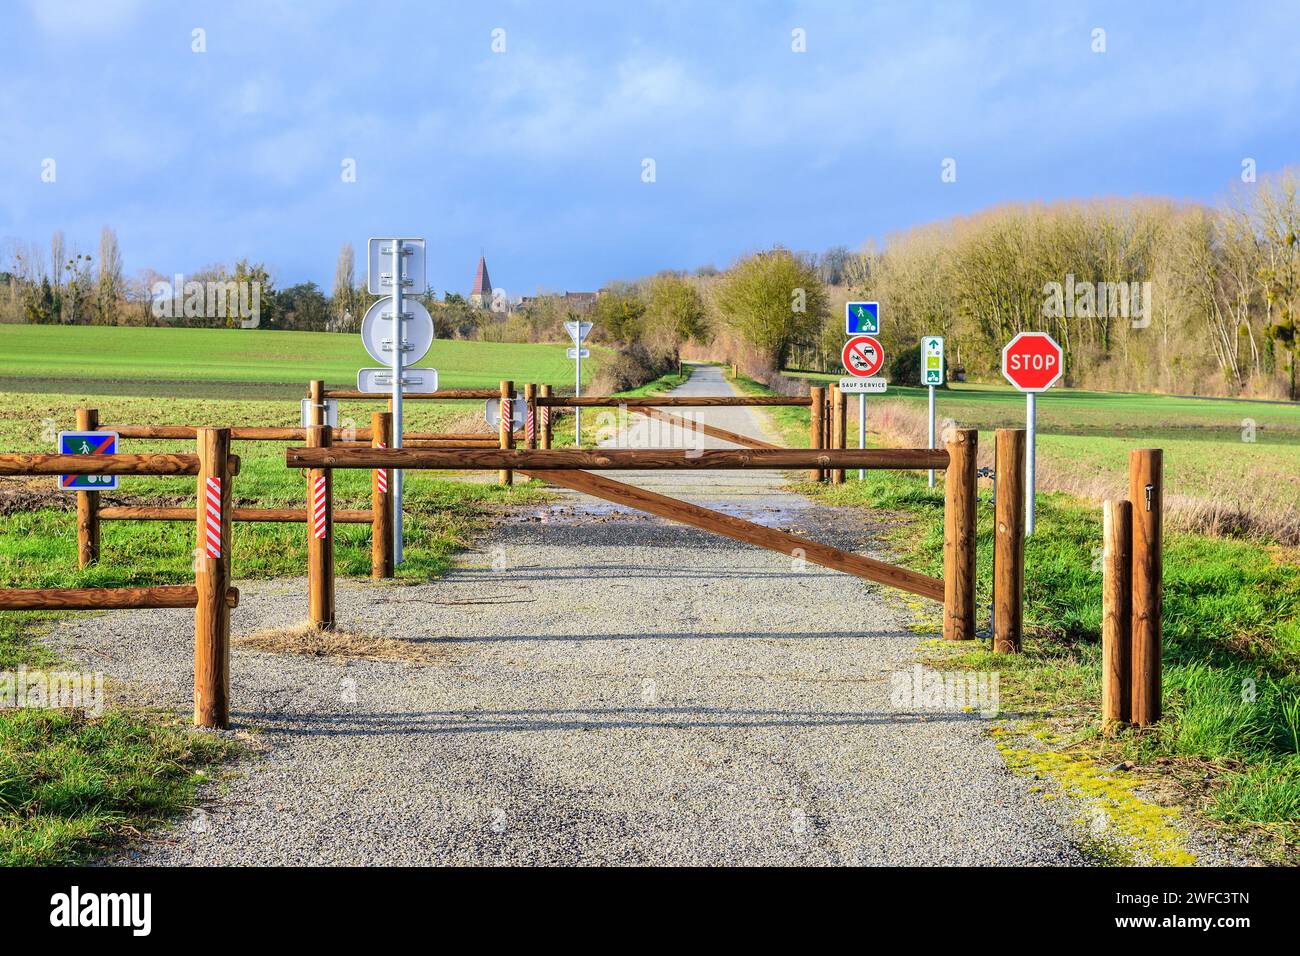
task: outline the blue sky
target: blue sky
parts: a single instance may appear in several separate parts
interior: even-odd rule
[[[329,289],[340,243],[351,241],[362,254],[367,235],[427,236],[430,283],[466,293],[483,249],[495,284],[514,296],[545,289],[584,289],[665,269],[727,264],[741,254],[775,244],[810,250],[859,245],[909,226],[1005,201],[1141,194],[1216,202],[1239,179],[1243,157],[1255,159],[1261,172],[1297,163],[1300,132],[1300,3],[1196,3],[537,3],[147,2],[132,0],[5,0],[0,8],[0,237],[46,242],[53,229],[90,252],[104,223],[117,229],[128,271],[184,272],[243,256],[266,262],[280,286],[311,279]],[[956,159],[957,182],[940,181],[945,158]],[[194,28],[205,31],[206,53],[191,52]],[[42,162],[55,159],[56,182],[41,182]],[[341,179],[346,159],[356,160],[356,183]],[[791,50],[795,29],[804,30],[806,53]],[[1105,29],[1105,53],[1093,52],[1095,28]],[[646,158],[655,161],[655,182],[641,181]],[[497,28],[505,31],[505,53],[491,50]]]

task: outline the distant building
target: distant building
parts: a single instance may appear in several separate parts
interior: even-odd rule
[[[487,309],[492,306],[492,287],[485,261],[485,257],[481,254],[469,299],[470,303],[475,307]]]
[[[577,312],[582,312],[587,310],[595,303],[599,296],[599,292],[566,292],[562,293],[529,297],[523,297],[520,303],[521,307],[526,307],[533,302],[543,300],[553,300],[560,304],[563,308]]]

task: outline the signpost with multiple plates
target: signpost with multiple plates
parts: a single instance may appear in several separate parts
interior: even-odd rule
[[[357,390],[377,394],[392,393],[392,448],[401,448],[403,431],[402,399],[405,392],[426,393],[437,392],[437,370],[412,367],[427,354],[435,337],[434,322],[423,304],[407,295],[422,294],[427,287],[425,240],[421,238],[370,238],[367,245],[367,289],[371,294],[383,296],[368,309],[362,321],[361,335],[368,354],[384,367],[363,369],[358,372]],[[393,468],[390,487],[393,504],[394,563],[403,561],[402,470]]]
[[[581,347],[592,328],[592,323],[583,321],[566,321],[565,326],[575,346],[567,350],[568,357],[575,360],[575,396],[581,397],[581,360],[590,356],[590,350]],[[581,407],[575,407],[575,444],[581,448]]]

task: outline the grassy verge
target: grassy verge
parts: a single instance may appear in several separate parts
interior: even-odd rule
[[[57,865],[83,861],[106,846],[194,806],[196,788],[213,766],[237,751],[228,737],[194,731],[173,714],[113,707],[94,717],[76,709],[0,709],[0,865]],[[72,498],[54,490],[54,478],[36,480],[0,479],[0,587],[114,587],[192,582],[193,523],[104,522],[100,563],[78,571]],[[12,393],[0,396],[7,410],[0,422],[0,448],[6,451],[42,451],[51,447],[51,429],[72,428],[76,405],[98,407],[104,423],[297,425],[297,400],[265,400],[256,388],[225,389],[222,398],[157,400],[125,393],[65,394]],[[486,481],[453,480],[445,474],[418,473],[407,479],[407,559],[397,577],[422,581],[445,572],[455,554],[507,502],[543,501],[550,496],[541,486],[522,484],[507,490]],[[306,537],[303,525],[237,524],[232,533],[233,570],[236,580],[306,574]],[[306,495],[301,474],[284,466],[284,443],[237,442],[243,465],[234,490],[237,505],[301,506]],[[39,638],[68,615],[0,613],[0,674],[59,668],[59,659]],[[192,504],[193,478],[122,478],[120,492],[104,492],[105,503]],[[468,430],[482,421],[481,405],[435,406],[413,402],[407,426],[416,430]],[[341,577],[365,577],[369,574],[370,527],[336,526],[336,569]],[[369,473],[349,470],[335,475],[339,507],[369,507]],[[186,442],[125,440],[124,452],[186,451]],[[370,405],[346,402],[341,415],[368,424]]]
[[[1180,532],[1167,534],[1165,561],[1164,690],[1166,717],[1154,729],[1106,735],[1100,725],[1100,509],[1071,495],[1040,494],[1036,533],[1026,544],[1026,646],[1021,656],[992,655],[985,640],[965,647],[928,641],[924,653],[932,667],[999,672],[1002,712],[1012,720],[994,733],[1011,768],[1052,780],[1064,790],[1089,799],[1108,822],[1090,832],[1123,835],[1123,851],[1099,835],[1099,858],[1114,862],[1188,863],[1192,858],[1178,846],[1176,819],[1162,804],[1249,837],[1253,851],[1275,861],[1300,862],[1300,549]],[[942,495],[919,474],[873,472],[840,486],[802,485],[801,490],[826,504],[883,508],[898,517],[891,541],[904,565],[938,576],[942,573]],[[979,510],[977,595],[982,610],[991,603],[992,510],[983,502]],[[792,445],[807,445],[807,409],[771,409],[773,420]],[[766,393],[764,386],[742,379],[741,391]],[[920,629],[938,631],[937,616]]]

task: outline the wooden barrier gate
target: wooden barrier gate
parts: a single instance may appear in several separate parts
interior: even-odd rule
[[[307,448],[288,448],[285,465],[327,472],[336,468],[430,470],[508,470],[718,534],[890,586],[943,603],[945,639],[966,640],[975,638],[975,522],[977,433],[974,429],[953,430],[945,449],[801,449],[769,448],[686,450],[459,448],[370,449],[330,447],[323,426]],[[840,469],[940,469],[945,471],[944,578],[929,576],[591,473],[608,470],[806,469],[822,471]],[[998,610],[993,649],[1002,652],[1018,652],[1021,644],[1021,589],[1023,585],[1024,430],[1004,429],[997,433],[998,462],[995,600]],[[710,405],[733,404],[729,399],[714,399]],[[797,398],[770,404],[808,403]],[[676,404],[664,399],[652,405]],[[609,400],[569,399],[574,402]]]

